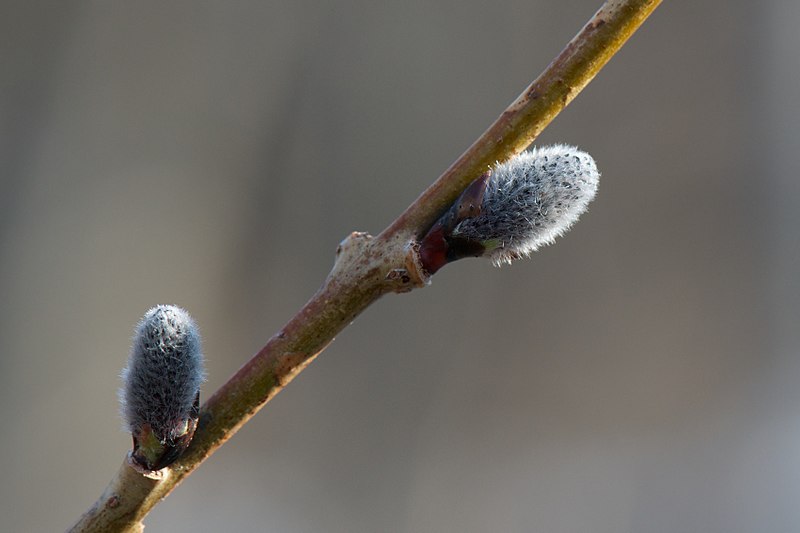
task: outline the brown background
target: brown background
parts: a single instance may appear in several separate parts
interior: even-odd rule
[[[598,198],[570,235],[530,259],[499,270],[484,261],[461,261],[442,270],[427,290],[385,298],[356,320],[321,357],[148,518],[148,531],[311,532],[787,532],[800,530],[800,399],[798,246],[800,74],[797,2],[665,2],[626,47],[540,138],[540,143],[573,142],[594,155],[603,174]],[[203,329],[209,372],[204,395],[217,388],[301,306],[327,274],[336,244],[352,230],[379,231],[452,161],[550,61],[596,9],[599,1],[285,2],[4,2],[0,24],[0,460],[0,530],[61,531],[98,496],[130,445],[120,428],[115,395],[134,323],[154,303],[177,303],[189,309]]]

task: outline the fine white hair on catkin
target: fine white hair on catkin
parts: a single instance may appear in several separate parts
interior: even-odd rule
[[[570,228],[587,208],[588,204],[595,196],[600,176],[593,158],[587,153],[568,145],[554,145],[530,149],[497,166],[492,170],[478,216],[461,221],[452,233],[456,236],[487,243],[486,255],[498,266],[527,255],[541,247],[551,243]]]
[[[159,439],[171,440],[177,436],[182,422],[189,418],[201,384],[205,378],[200,336],[196,324],[184,309],[171,305],[159,305],[149,310],[137,325],[127,366],[122,373],[123,386],[119,394],[122,414],[127,426],[133,433],[148,423]]]

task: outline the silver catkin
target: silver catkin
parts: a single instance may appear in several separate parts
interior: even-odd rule
[[[565,233],[578,219],[595,195],[600,176],[593,158],[588,154],[572,146],[554,145],[529,150],[495,167],[492,172],[482,202],[480,215],[461,221],[453,232],[454,236],[482,242],[486,245],[486,255],[498,266],[529,254],[542,246],[550,244],[559,236]]]
[[[123,386],[119,394],[122,415],[126,425],[132,432],[136,432],[145,424],[149,424],[155,434],[161,439],[171,440],[177,436],[182,422],[188,418],[201,384],[205,378],[200,338],[196,324],[184,309],[172,305],[159,305],[149,310],[137,325],[127,366],[122,373]]]

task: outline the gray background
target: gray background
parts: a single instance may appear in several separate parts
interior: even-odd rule
[[[329,349],[147,518],[148,531],[313,532],[795,532],[800,530],[800,332],[798,135],[800,72],[797,2],[667,2],[538,141],[575,143],[594,155],[603,174],[598,198],[570,235],[532,258],[498,270],[485,261],[467,260],[445,267],[427,290],[382,299],[346,329]],[[328,272],[337,243],[353,229],[378,233],[466,148],[550,61],[600,5],[587,1],[285,2],[4,2],[0,8],[0,317],[0,513],[3,531],[60,531],[97,498],[131,444],[118,419],[115,393],[135,322],[154,303],[177,303],[189,309],[202,327],[210,375],[203,395],[217,388],[307,300]]]

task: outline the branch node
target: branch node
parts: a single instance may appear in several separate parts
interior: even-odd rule
[[[431,276],[423,266],[420,257],[420,242],[413,240],[407,243],[405,247],[405,270],[408,275],[413,286],[412,288],[428,286],[431,282]]]

